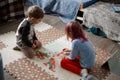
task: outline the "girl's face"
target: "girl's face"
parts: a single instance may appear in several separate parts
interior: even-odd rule
[[[70,32],[66,32],[67,37],[68,41],[70,39],[72,39],[72,33]]]
[[[72,32],[69,32],[68,35],[72,40]]]

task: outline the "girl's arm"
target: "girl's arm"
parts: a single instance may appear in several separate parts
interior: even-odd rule
[[[76,57],[78,53],[78,49],[77,51],[78,47],[77,49],[77,44],[74,40],[74,42],[72,42],[72,49],[70,55],[67,56],[68,59],[74,60]]]

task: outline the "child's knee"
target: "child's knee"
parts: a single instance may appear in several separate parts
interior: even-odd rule
[[[34,57],[34,55],[27,55],[28,58],[33,59]]]
[[[61,67],[64,67],[67,63],[66,59],[64,58],[63,58],[60,63]]]
[[[26,57],[30,58],[30,59],[34,58],[34,54],[32,53],[24,53]]]

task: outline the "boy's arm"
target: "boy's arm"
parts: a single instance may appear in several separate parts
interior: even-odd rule
[[[28,39],[28,37],[30,29],[30,24],[27,22],[25,22],[22,26],[21,32],[22,36],[22,39],[23,43],[30,47],[32,47],[33,43],[31,43]]]
[[[38,40],[36,36],[36,33],[34,32],[33,40]]]

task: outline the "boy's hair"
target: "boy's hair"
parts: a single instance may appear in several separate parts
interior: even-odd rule
[[[29,17],[33,17],[37,19],[45,17],[44,16],[44,14],[42,10],[39,6],[35,5],[34,6],[30,6],[27,11],[27,16]]]

